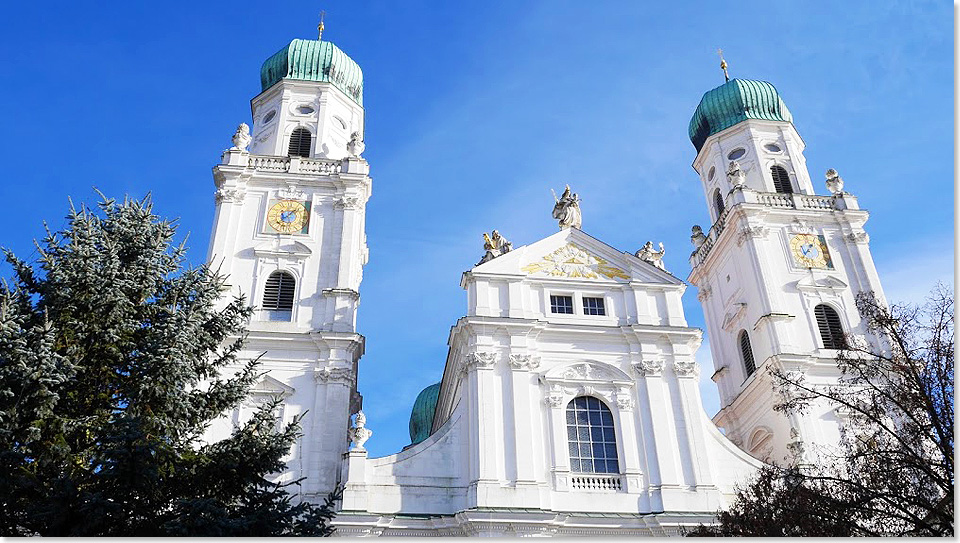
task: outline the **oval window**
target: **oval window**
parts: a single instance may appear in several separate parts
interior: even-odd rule
[[[730,160],[734,160],[738,159],[742,157],[746,154],[746,150],[743,148],[737,148],[729,153],[726,157]]]
[[[276,115],[276,110],[272,110],[265,115],[262,122],[265,124],[268,123],[274,119]]]
[[[716,168],[715,167],[711,167],[708,174],[708,181],[711,181],[714,177],[716,172]]]
[[[776,144],[772,143],[769,143],[763,146],[768,151],[776,153],[781,152],[782,149]]]
[[[304,115],[313,113],[315,110],[314,108],[308,105],[301,105],[299,106],[298,106],[296,111],[300,114]]]
[[[346,130],[346,124],[340,117],[334,116],[333,119],[339,127],[340,129],[345,130]]]

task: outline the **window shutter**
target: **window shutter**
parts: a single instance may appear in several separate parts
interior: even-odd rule
[[[312,145],[312,134],[307,130],[303,128],[296,128],[291,135],[288,151],[289,156],[309,157]]]
[[[824,304],[815,307],[815,315],[822,340],[824,348],[831,349],[844,349],[846,344],[843,330],[839,315],[833,308]]]
[[[714,203],[717,216],[717,220],[721,216],[725,209],[724,200],[719,189],[714,190]]]
[[[271,274],[266,283],[264,289],[262,308],[265,310],[276,311],[291,311],[293,306],[295,287],[295,280],[291,274],[282,271],[278,271]]]
[[[749,376],[756,371],[756,367],[751,345],[746,330],[741,330],[739,337],[740,348],[743,361],[746,372],[746,376]]]
[[[771,169],[772,177],[774,182],[775,192],[780,193],[793,193],[792,185],[788,174],[784,168],[780,166],[773,166]]]

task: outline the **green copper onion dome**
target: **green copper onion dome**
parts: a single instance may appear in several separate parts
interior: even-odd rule
[[[262,91],[267,89],[283,79],[290,79],[308,81],[329,82],[349,96],[358,104],[362,106],[362,93],[363,81],[361,68],[334,44],[326,41],[294,39],[291,43],[266,60],[261,69],[261,81]]]
[[[792,116],[774,86],[764,81],[733,79],[704,94],[689,124],[689,136],[698,153],[708,137],[748,119],[755,119],[792,122]]]
[[[409,427],[411,442],[414,445],[423,441],[430,435],[439,395],[441,383],[435,383],[422,390],[417,397],[414,403],[410,418]]]

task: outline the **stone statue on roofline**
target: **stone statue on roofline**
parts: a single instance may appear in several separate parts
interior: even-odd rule
[[[559,199],[555,198],[556,202],[552,214],[553,218],[558,219],[560,229],[569,228],[575,228],[580,229],[582,222],[581,211],[579,205],[580,199],[576,193],[571,193],[570,185],[566,185],[564,192]]]
[[[247,151],[247,147],[252,140],[249,127],[246,123],[241,123],[232,137],[232,141],[234,145],[230,150],[238,150],[243,152]]]
[[[661,241],[659,244],[659,251],[654,250],[654,246],[652,241],[647,241],[641,249],[636,252],[635,255],[642,260],[647,262],[665,271],[665,268],[662,259],[665,253],[664,245]]]
[[[489,236],[486,232],[483,234],[485,254],[477,265],[482,264],[506,253],[512,250],[512,243],[502,236],[498,231],[494,229]]]
[[[356,414],[354,425],[349,429],[349,437],[354,446],[352,450],[359,451],[365,451],[364,444],[369,438],[373,432],[365,427],[366,417],[362,411],[358,411]]]

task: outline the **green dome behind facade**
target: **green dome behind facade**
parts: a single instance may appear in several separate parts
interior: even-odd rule
[[[764,81],[734,79],[704,94],[689,124],[689,136],[698,153],[708,137],[748,119],[754,119],[792,122],[792,116],[773,85]]]
[[[438,382],[423,389],[417,397],[414,403],[410,418],[409,427],[409,431],[412,445],[418,444],[428,438],[430,434],[438,401],[441,383]]]
[[[307,81],[330,82],[362,107],[363,78],[361,69],[355,62],[332,43],[316,40],[294,39],[291,43],[266,60],[261,69],[261,90],[266,90],[282,79],[290,79]]]

